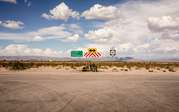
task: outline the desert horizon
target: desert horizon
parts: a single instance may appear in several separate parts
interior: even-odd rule
[[[0,112],[179,112],[179,0],[0,0]]]

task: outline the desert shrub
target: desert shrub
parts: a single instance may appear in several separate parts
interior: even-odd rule
[[[137,70],[141,69],[140,68],[136,66],[135,69]]]
[[[108,67],[106,66],[102,66],[99,68],[104,69],[108,69]]]
[[[72,70],[73,69],[75,69],[77,68],[73,65],[71,65]]]
[[[88,68],[86,66],[82,68],[82,72],[87,72],[88,70]]]
[[[118,72],[118,69],[117,68],[113,68],[112,71],[113,72]]]
[[[71,68],[65,68],[65,70],[69,70]]]
[[[165,66],[165,69],[169,69],[171,67],[169,66]]]
[[[60,65],[55,68],[57,69],[61,69],[63,67]]]
[[[148,70],[151,68],[149,66],[145,66],[145,69]]]
[[[148,72],[155,72],[152,70],[148,70]]]
[[[127,64],[126,68],[127,67],[130,71],[133,65]]]
[[[175,71],[174,69],[175,67],[179,67],[179,63],[177,62],[148,62],[150,61],[142,62],[133,62],[115,61],[93,61],[98,68],[108,69],[106,68],[111,67],[118,67],[124,70],[126,67],[129,70],[134,67],[137,69],[144,68],[148,70],[153,69],[153,70],[155,69],[159,70],[160,69],[164,70],[162,69],[168,70],[172,72],[173,70],[173,72]],[[87,63],[87,61],[11,61],[3,60],[1,61],[0,62],[0,67],[3,67],[11,69],[20,70],[21,70],[33,67],[36,68],[40,67],[41,66],[50,66],[54,67],[56,66],[76,68],[77,67],[81,67],[85,66],[93,62],[88,62],[88,64]]]
[[[8,63],[8,67],[6,68],[9,68],[11,70],[24,70],[32,67],[32,64],[30,63],[24,63],[19,61],[16,61]]]
[[[172,72],[177,72],[174,70],[175,69],[171,67],[167,69],[169,70],[167,71]]]
[[[128,69],[124,69],[124,71],[128,71]]]

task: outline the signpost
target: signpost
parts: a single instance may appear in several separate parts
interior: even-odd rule
[[[96,48],[90,48],[89,47],[88,52],[87,52],[83,55],[87,58],[96,58],[101,56],[101,55],[97,50]]]
[[[81,50],[77,50],[79,51],[71,51],[71,57],[83,57],[83,51]]]
[[[97,50],[96,48],[89,48],[88,51],[83,55],[87,58],[97,58],[101,56],[101,55]],[[86,70],[89,71],[97,72],[97,65],[93,62],[94,63],[90,62],[90,59],[88,64],[87,62],[86,65]]]
[[[110,50],[110,56],[114,57],[116,55],[116,51],[114,47],[113,46]]]

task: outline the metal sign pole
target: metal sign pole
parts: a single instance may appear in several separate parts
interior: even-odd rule
[[[88,52],[86,52],[84,56],[87,58],[89,58],[89,66],[88,66],[90,70],[91,71],[96,72],[97,71],[97,67],[96,66],[93,62],[93,59],[101,56],[101,55],[97,50],[96,48],[90,48],[89,47]]]

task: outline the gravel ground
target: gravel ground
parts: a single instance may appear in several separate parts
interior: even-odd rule
[[[167,74],[163,75],[159,74],[153,74],[149,75],[141,74],[131,74],[99,73],[66,73],[50,74],[46,73],[26,74],[24,73],[18,74],[18,72],[13,74],[0,74],[0,112],[179,112],[179,75],[173,74]]]

